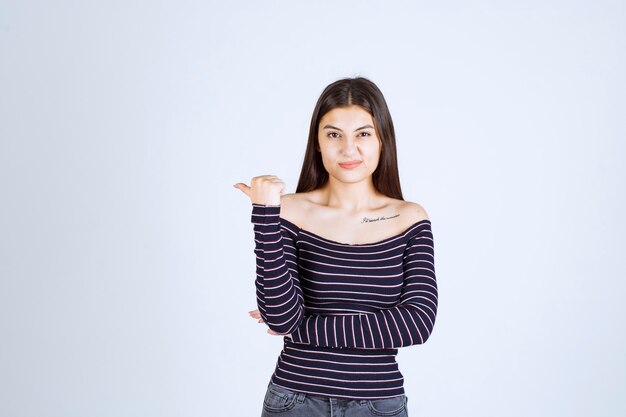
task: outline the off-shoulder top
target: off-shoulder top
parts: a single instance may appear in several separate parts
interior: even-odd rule
[[[333,241],[302,229],[280,216],[280,207],[252,204],[252,217],[255,239],[257,304],[262,317],[269,328],[284,335],[284,346],[271,379],[273,383],[291,390],[315,395],[359,399],[381,399],[404,394],[403,377],[396,362],[397,348],[425,343],[432,332],[437,312],[438,293],[435,275],[433,238],[430,219],[417,221],[402,233],[377,242],[365,244],[347,244]]]

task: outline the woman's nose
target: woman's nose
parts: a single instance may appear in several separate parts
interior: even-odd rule
[[[343,152],[344,154],[348,156],[356,153],[356,145],[354,141],[352,140],[348,140],[344,143]]]

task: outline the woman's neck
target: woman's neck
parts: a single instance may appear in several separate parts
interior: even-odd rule
[[[331,177],[325,185],[320,190],[324,205],[341,210],[347,213],[356,213],[369,210],[374,206],[377,206],[376,202],[380,197],[380,193],[376,190],[370,177],[369,179],[356,183],[346,183],[340,182]]]

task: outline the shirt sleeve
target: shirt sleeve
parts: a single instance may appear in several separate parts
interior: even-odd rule
[[[282,230],[280,222],[280,206],[272,206],[253,204],[251,219],[254,226],[256,265],[256,278],[255,282],[258,308],[261,316],[270,329],[282,334],[289,334],[300,325],[303,318],[304,307],[303,298],[298,275],[297,260],[297,249],[293,238],[288,230]]]
[[[433,329],[436,317],[438,302],[438,291],[435,274],[433,237],[429,221],[425,221],[408,241],[403,260],[404,280],[400,300],[394,307],[380,310],[374,313],[362,313],[355,315],[305,315],[301,325],[291,335],[293,342],[335,348],[349,348],[372,349],[396,348],[425,343]]]

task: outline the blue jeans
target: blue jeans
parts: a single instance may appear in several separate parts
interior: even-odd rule
[[[374,416],[399,417],[408,417],[407,403],[408,399],[405,395],[384,399],[370,400],[357,400],[329,397],[324,397],[294,392],[278,386],[270,382],[264,399],[262,417],[370,417]]]

